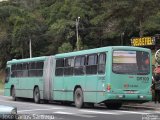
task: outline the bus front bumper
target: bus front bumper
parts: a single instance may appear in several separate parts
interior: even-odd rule
[[[129,101],[151,101],[152,99],[152,95],[150,94],[107,94],[106,98],[107,96],[107,100],[114,100]]]

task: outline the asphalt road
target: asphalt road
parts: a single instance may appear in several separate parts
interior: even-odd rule
[[[160,111],[159,109],[154,109],[154,107],[151,108],[147,107],[146,108],[142,107],[137,107],[130,105],[124,106],[119,110],[110,110],[106,108],[103,106],[99,106],[97,105],[93,108],[88,108],[78,109],[73,105],[62,105],[59,103],[38,104],[35,104],[32,100],[26,99],[20,99],[17,101],[12,101],[11,97],[6,97],[1,95],[0,98],[0,104],[12,106],[16,106],[18,110],[19,118],[17,119],[23,119],[30,120],[28,119],[37,120],[43,119],[42,120],[46,119],[49,120],[50,117],[50,119],[59,120],[148,120],[143,118],[150,117],[155,117],[159,119],[160,119]],[[156,115],[158,115],[159,113],[159,116]],[[155,115],[157,116],[152,116]]]

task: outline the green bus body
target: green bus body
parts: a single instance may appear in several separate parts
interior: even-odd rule
[[[34,91],[37,86],[40,92],[40,100],[66,101],[75,101],[75,92],[77,88],[81,89],[83,93],[83,102],[88,103],[99,103],[122,102],[130,102],[128,101],[137,102],[144,102],[151,101],[152,97],[150,89],[151,85],[152,78],[151,59],[151,51],[145,48],[125,46],[115,46],[111,47],[106,47],[94,49],[80,51],[61,54],[57,54],[53,56],[48,56],[8,61],[7,64],[8,74],[6,79],[5,90],[5,95],[10,97],[12,88],[15,87],[15,93],[16,97],[34,98]],[[22,68],[25,63],[27,67],[23,69],[18,71],[18,65],[15,69],[11,68],[16,64],[22,64]],[[36,73],[32,67],[31,63],[41,66]],[[12,77],[13,72],[17,73],[21,75],[21,77]],[[148,61],[144,66],[145,70],[143,72],[143,65],[145,57]],[[32,71],[37,74],[32,76]],[[126,68],[123,71],[122,68]],[[143,59],[140,57],[143,56]]]

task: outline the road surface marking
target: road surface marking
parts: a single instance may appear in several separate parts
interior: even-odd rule
[[[86,115],[82,114],[80,114],[72,113],[68,112],[56,111],[58,112],[53,112],[54,114],[58,114],[69,115],[81,117],[92,118],[97,116]]]
[[[51,108],[49,109],[38,109],[26,110],[19,110],[18,113],[21,112],[19,113],[24,112],[30,112],[35,111],[39,111],[48,110],[46,111],[51,110],[60,109],[64,109],[62,108]]]
[[[103,111],[98,111],[86,110],[79,110],[79,111],[87,113],[100,114],[108,114],[119,115],[121,114],[113,112]]]
[[[138,111],[140,112],[132,111],[128,111],[120,110],[116,110],[113,112],[122,113],[135,114],[142,114],[140,115],[145,114],[149,114],[151,113],[147,113],[144,111],[145,112]]]
[[[53,106],[50,106],[55,104],[38,104],[40,105],[33,103],[27,102],[23,101],[25,102],[17,101],[12,101],[0,100],[0,102],[11,103],[22,105],[29,105],[37,107],[40,107],[47,108],[45,107],[49,108],[47,107],[53,108]],[[61,108],[65,109],[65,107],[59,107],[57,104],[56,107],[58,108],[60,108],[63,109]]]
[[[58,111],[53,113],[61,114],[72,115],[76,113],[65,112],[59,111]]]

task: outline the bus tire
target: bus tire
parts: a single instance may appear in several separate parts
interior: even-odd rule
[[[12,87],[11,92],[12,100],[15,101],[16,101],[16,96],[15,87]]]
[[[105,105],[106,105],[108,109],[120,109],[120,108],[122,105],[122,103],[105,103]]]
[[[38,104],[40,103],[40,92],[38,87],[37,86],[34,90],[33,94],[34,102]]]
[[[77,88],[74,93],[74,102],[76,107],[78,108],[82,108],[84,105],[84,101],[83,92],[81,88]]]

